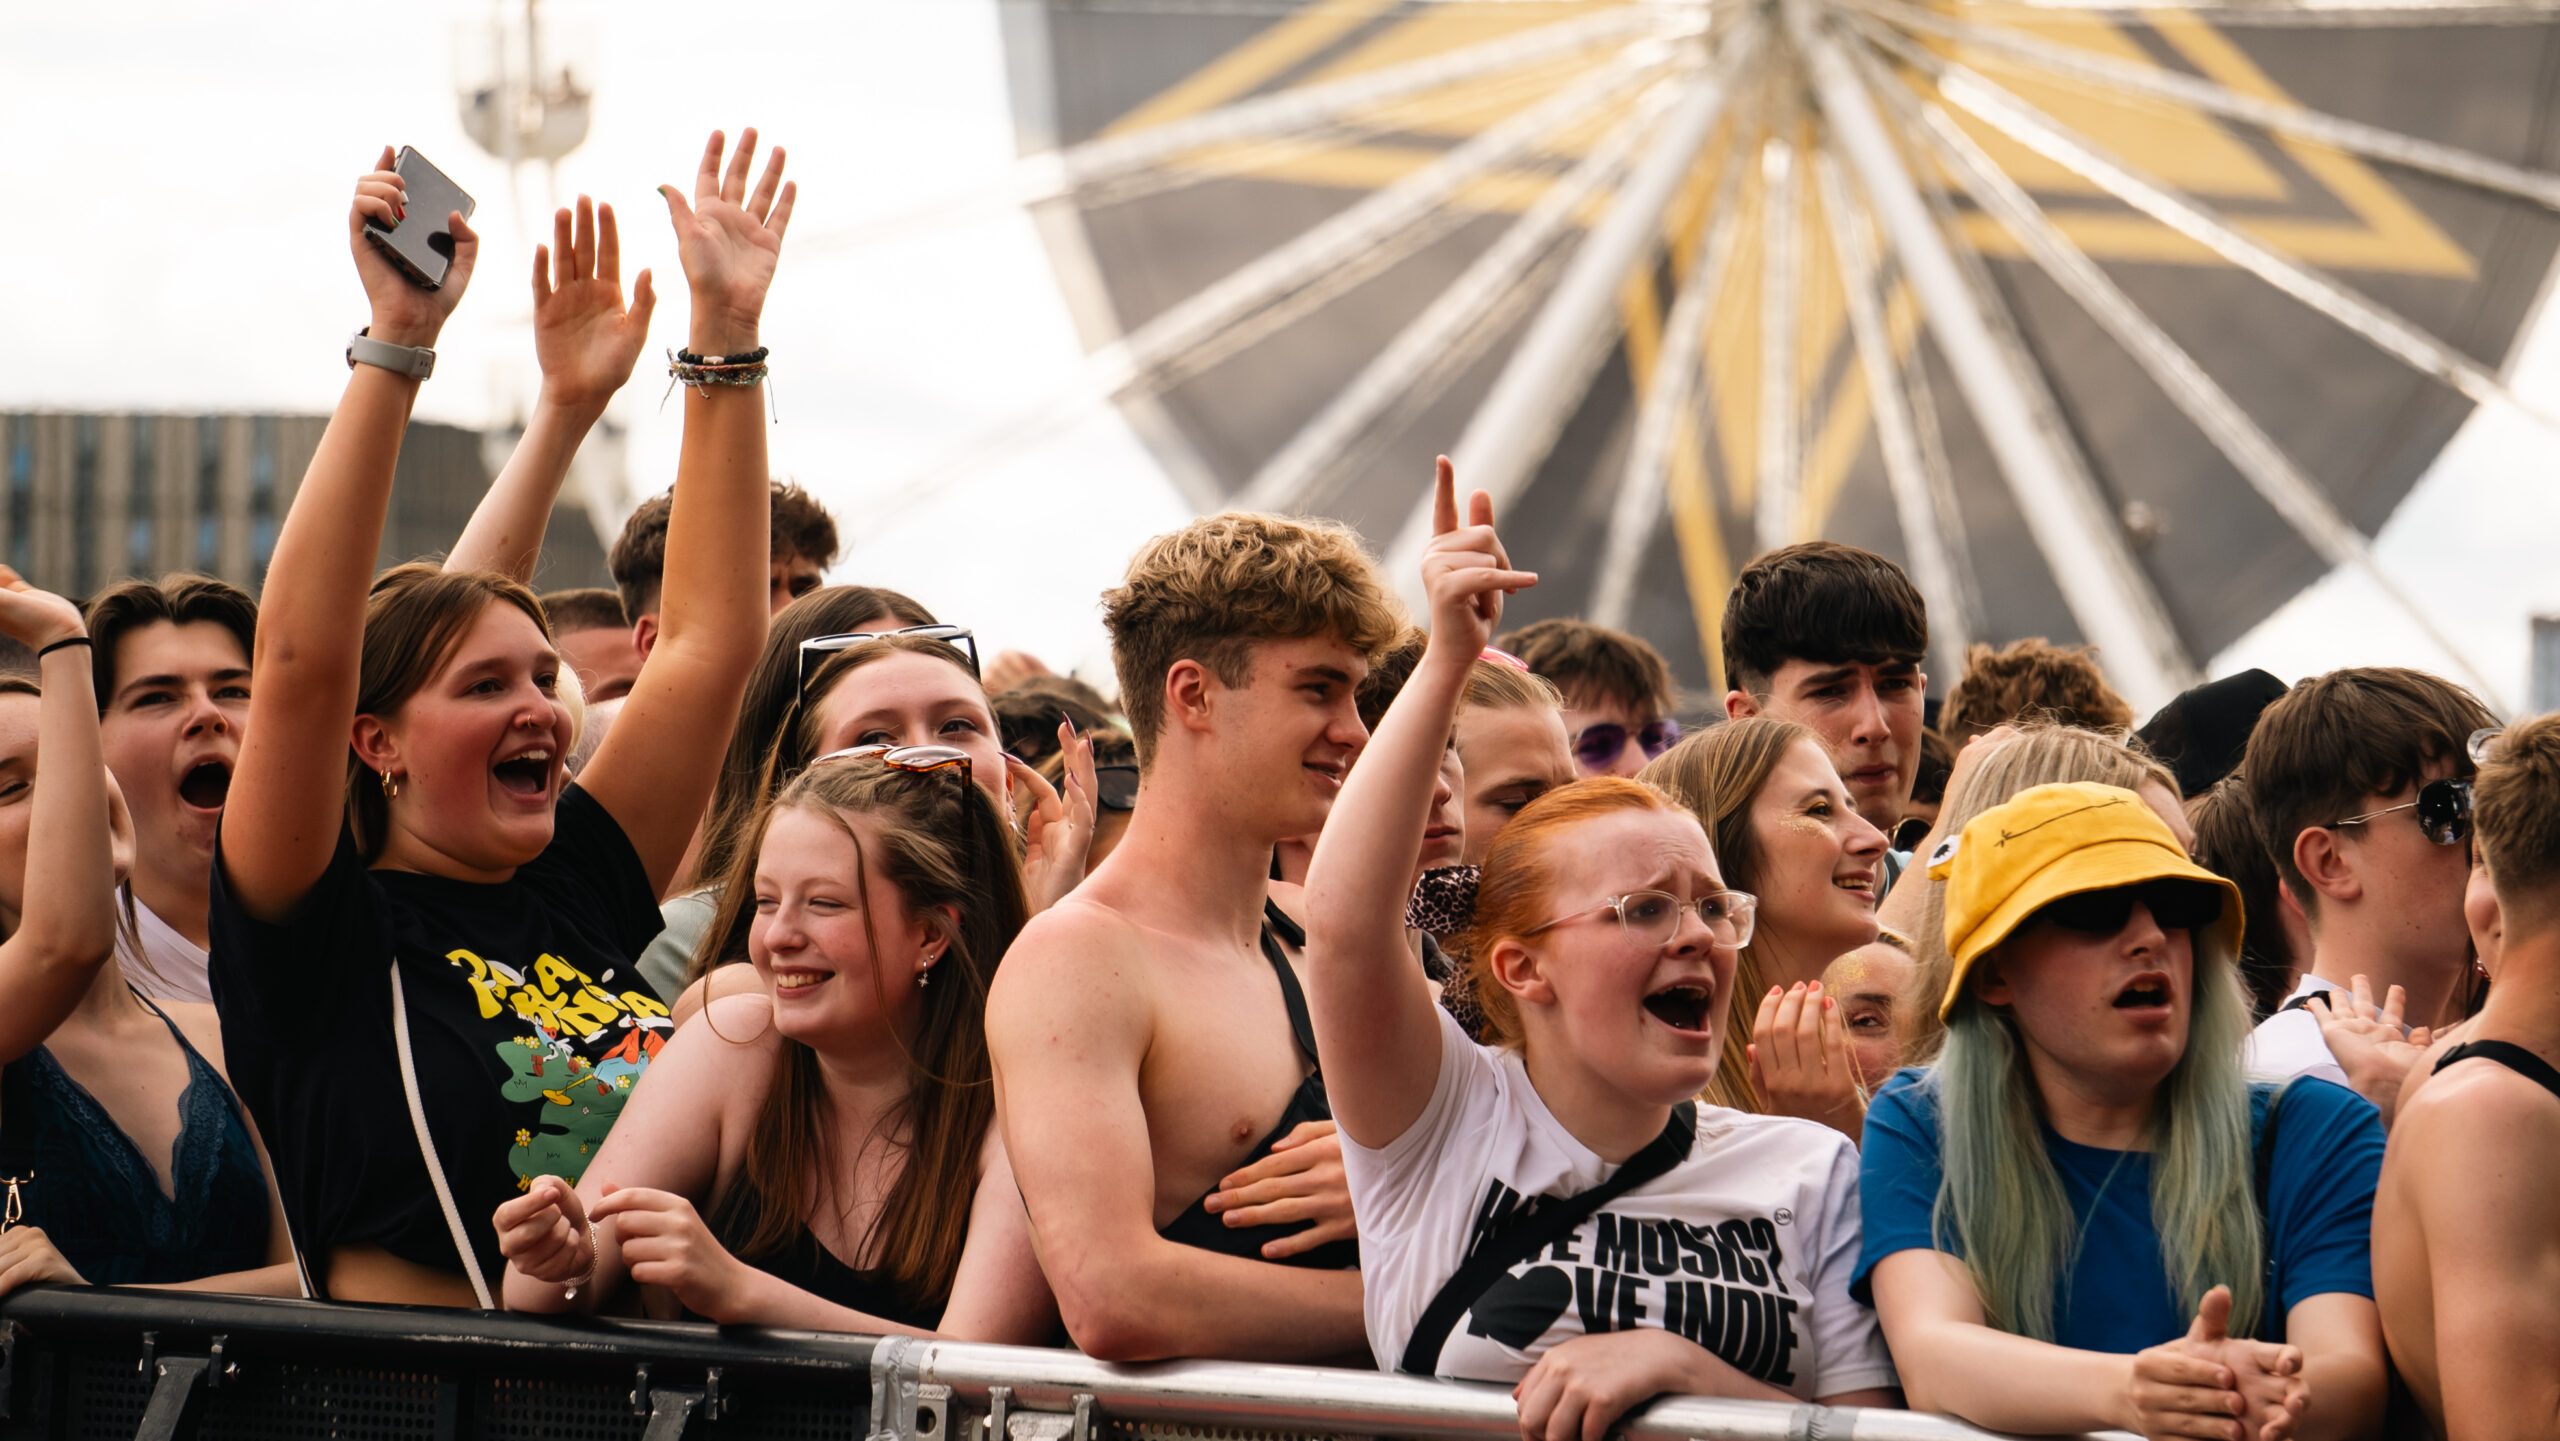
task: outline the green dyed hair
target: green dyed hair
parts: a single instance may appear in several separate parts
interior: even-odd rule
[[[1951,1013],[1942,1052],[1925,1079],[1939,1107],[1943,1175],[1933,1212],[1933,1233],[1957,1243],[1990,1323],[2011,1333],[2052,1342],[2054,1297],[2076,1267],[2080,1238],[2061,1181],[2042,1139],[2042,1102],[2014,1015],[1980,1000],[1968,988]],[[2231,1334],[2256,1336],[2264,1308],[2265,1235],[2254,1197],[2250,1092],[2239,1061],[2251,1018],[2234,959],[2208,930],[2194,931],[2193,1008],[2186,1052],[2161,1086],[2149,1128],[2151,1209],[2172,1287],[2188,1315],[2215,1284],[2228,1285],[2233,1296]]]

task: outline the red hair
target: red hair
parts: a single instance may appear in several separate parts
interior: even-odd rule
[[[1653,786],[1616,776],[1581,779],[1546,793],[1522,809],[1500,832],[1482,862],[1472,919],[1456,939],[1466,959],[1467,976],[1491,1040],[1516,1049],[1523,1039],[1516,999],[1493,977],[1489,957],[1500,941],[1518,939],[1551,919],[1554,862],[1567,836],[1590,821],[1629,810],[1687,813]]]

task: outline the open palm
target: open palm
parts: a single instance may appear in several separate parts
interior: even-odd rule
[[[544,384],[558,401],[576,408],[599,411],[630,377],[646,339],[654,300],[650,273],[644,269],[635,278],[627,310],[620,281],[618,227],[611,205],[596,206],[582,194],[573,213],[565,206],[556,212],[553,245],[537,248],[534,265],[535,346]]]
[[[694,302],[693,345],[697,351],[726,354],[754,348],[762,307],[776,269],[781,243],[796,196],[796,186],[782,182],[785,154],[776,146],[751,194],[747,188],[758,133],[751,127],[742,132],[737,150],[723,170],[724,135],[716,130],[709,139],[697,175],[691,205],[670,186],[663,187]]]

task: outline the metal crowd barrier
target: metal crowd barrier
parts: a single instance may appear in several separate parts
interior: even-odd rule
[[[575,1320],[109,1288],[36,1287],[0,1300],[0,1441],[218,1441],[302,1441],[306,1438],[414,1438],[418,1441],[719,1441],[736,1436],[798,1441],[1328,1441],[1389,1437],[1487,1441],[1519,1435],[1507,1388],[1326,1368],[1211,1362],[1112,1365],[1068,1351],[649,1321]],[[1989,1434],[1941,1417],[1906,1412],[1665,1397],[1622,1425],[1628,1441],[1989,1441]]]

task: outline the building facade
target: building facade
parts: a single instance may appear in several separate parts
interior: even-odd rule
[[[35,412],[0,414],[0,558],[38,587],[79,599],[125,579],[189,570],[214,575],[256,594],[262,584],[280,526],[327,423],[325,415],[153,415]],[[446,552],[488,486],[491,473],[482,434],[452,426],[413,422],[403,445],[378,563],[383,565]],[[584,508],[571,504],[555,510],[536,584],[542,589],[611,584],[602,546]]]

